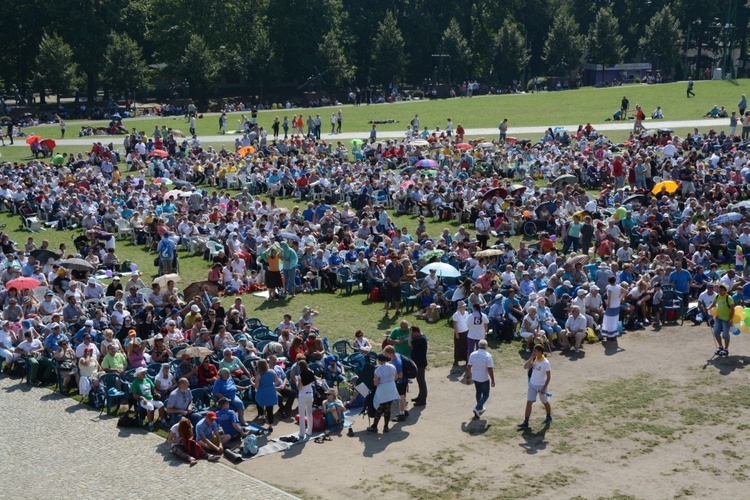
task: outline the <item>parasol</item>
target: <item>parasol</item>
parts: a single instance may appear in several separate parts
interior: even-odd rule
[[[71,270],[80,271],[94,272],[96,270],[94,266],[85,260],[78,258],[69,258],[59,262],[60,267]]]

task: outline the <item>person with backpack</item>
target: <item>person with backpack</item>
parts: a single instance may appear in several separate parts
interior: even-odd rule
[[[389,363],[389,358],[386,354],[382,353],[377,356],[378,367],[375,369],[373,382],[376,387],[375,393],[373,397],[373,407],[376,408],[373,425],[366,429],[368,432],[377,433],[380,419],[384,417],[385,423],[383,430],[384,433],[389,432],[389,426],[391,414],[391,402],[400,399],[396,385],[396,380],[402,376],[393,364]]]
[[[389,358],[389,362],[396,368],[398,375],[395,381],[397,390],[399,397],[399,413],[397,419],[400,422],[405,421],[409,414],[406,408],[406,395],[408,388],[408,379],[405,372],[405,366],[409,365],[410,371],[409,375],[416,376],[415,372],[411,370],[415,366],[412,360],[396,352],[394,346],[388,344],[382,352]]]

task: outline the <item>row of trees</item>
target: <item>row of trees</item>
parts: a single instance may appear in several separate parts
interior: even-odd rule
[[[685,48],[718,52],[727,30],[716,29],[717,23],[725,23],[729,16],[722,3],[699,0],[475,0],[457,1],[435,0],[263,0],[57,0],[51,3],[40,0],[7,1],[0,19],[0,87],[48,89],[55,95],[79,91],[92,97],[100,88],[122,97],[143,89],[151,78],[187,80],[193,95],[205,99],[222,79],[256,85],[301,82],[322,71],[327,87],[389,83],[396,80],[417,83],[431,77],[439,64],[434,55],[440,53],[453,81],[472,79],[504,84],[531,74],[563,75],[579,69],[581,61],[610,65],[629,60],[649,61],[670,74],[680,67]],[[738,41],[744,58],[749,9],[742,4],[732,15],[732,36]]]

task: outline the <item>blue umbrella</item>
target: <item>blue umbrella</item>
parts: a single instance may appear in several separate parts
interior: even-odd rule
[[[739,221],[743,219],[743,215],[737,212],[730,212],[730,213],[719,215],[714,221],[715,224],[724,224],[728,222],[734,223]]]
[[[120,114],[119,113],[115,113],[111,115],[110,118],[114,120],[121,120],[122,118]]]
[[[437,276],[444,277],[460,277],[461,274],[456,268],[449,264],[440,262],[436,262],[427,265],[419,271],[424,274],[429,274],[430,270],[435,269]]]

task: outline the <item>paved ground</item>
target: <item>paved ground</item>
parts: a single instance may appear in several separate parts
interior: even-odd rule
[[[219,498],[285,499],[294,497],[221,463],[208,463],[204,461],[193,467],[173,459],[164,440],[154,434],[143,431],[118,430],[114,417],[99,418],[99,413],[73,400],[41,388],[34,388],[4,376],[0,380],[0,391],[3,395],[0,411],[0,475],[3,479],[2,498],[55,498],[137,498],[142,497],[181,498],[190,497],[210,499]]]
[[[645,120],[644,125],[651,130],[662,128],[691,128],[696,127],[703,131],[709,128],[728,130],[729,124],[729,119],[699,119],[695,120],[673,121]],[[90,145],[94,141],[106,143],[112,141],[117,146],[122,144],[123,136],[92,136],[94,137],[61,139],[54,137],[58,146]],[[559,126],[553,123],[548,126],[516,127],[511,123],[507,135],[535,140],[539,139],[548,128]],[[321,138],[328,141],[347,141],[353,139],[363,139],[369,137],[369,130],[365,131],[349,132],[338,134],[330,134],[322,133]],[[595,129],[601,132],[613,131],[632,130],[633,126],[633,121],[625,122],[607,122],[593,125]],[[208,143],[223,143],[229,146],[233,146],[236,134],[229,134],[225,135],[199,135],[200,141]],[[498,128],[471,128],[466,130],[466,135],[471,137],[484,136],[490,139],[497,138]],[[379,139],[404,137],[406,124],[403,131],[381,131],[377,134]],[[571,132],[575,132],[579,124],[563,125]],[[29,147],[20,141],[13,147]],[[54,135],[60,135],[56,130]]]

